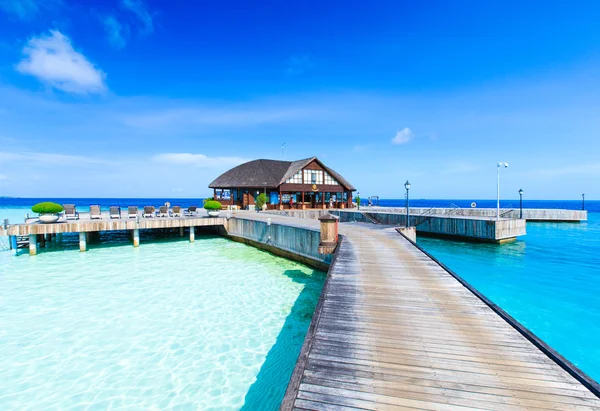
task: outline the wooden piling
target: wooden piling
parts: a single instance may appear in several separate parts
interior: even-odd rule
[[[37,235],[35,234],[30,234],[29,237],[29,253],[31,256],[35,256],[37,253]]]
[[[80,252],[84,252],[87,251],[87,237],[85,232],[80,232],[79,235],[79,244]]]
[[[133,233],[133,243],[134,247],[139,247],[140,240],[139,237],[140,237],[139,232],[139,228],[135,228],[132,233]]]
[[[195,240],[195,228],[194,226],[190,226],[190,240],[189,240],[192,244]]]

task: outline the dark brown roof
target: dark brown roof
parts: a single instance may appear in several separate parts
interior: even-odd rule
[[[290,162],[286,161],[261,159],[248,162],[235,167],[224,173],[210,183],[209,188],[229,188],[240,187],[257,188],[261,187],[270,188],[275,188],[282,184],[290,177],[313,161],[315,160],[341,184],[350,190],[356,190],[353,186],[339,174],[325,165],[315,157]]]

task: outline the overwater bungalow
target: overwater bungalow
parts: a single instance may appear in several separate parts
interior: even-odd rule
[[[342,176],[315,157],[305,159],[296,161],[284,161],[263,159],[255,160],[237,166],[222,174],[208,186],[214,190],[214,198],[224,205],[244,209],[252,208],[255,204],[258,195],[264,193],[267,197],[267,208],[281,210],[292,209],[352,208],[352,193],[357,190]]]

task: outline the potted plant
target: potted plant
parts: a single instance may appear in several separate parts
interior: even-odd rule
[[[263,193],[262,193],[258,195],[256,201],[256,207],[257,211],[264,210],[266,210],[267,206],[267,196]]]
[[[212,217],[217,217],[219,214],[222,208],[222,206],[220,202],[213,200],[209,200],[204,203],[204,207],[207,211],[208,215]]]
[[[39,214],[39,218],[40,222],[45,223],[54,223],[58,221],[59,215],[64,209],[62,205],[52,202],[43,202],[37,204],[32,207],[32,211]]]

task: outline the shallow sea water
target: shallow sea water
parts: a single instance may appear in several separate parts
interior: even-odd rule
[[[0,409],[72,410],[137,409],[244,409],[261,410],[278,409],[306,333],[324,281],[324,274],[299,264],[224,238],[198,236],[194,244],[184,239],[152,240],[142,237],[139,249],[132,247],[125,236],[101,237],[100,245],[92,243],[88,252],[80,253],[77,248],[77,237],[64,235],[62,247],[54,244],[34,257],[0,252]]]

